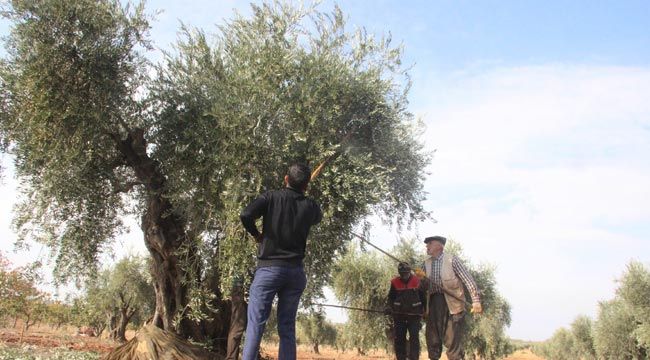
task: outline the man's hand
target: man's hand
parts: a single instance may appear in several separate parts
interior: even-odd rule
[[[471,313],[476,314],[480,314],[484,311],[483,310],[482,306],[480,302],[474,302],[472,305]]]
[[[425,279],[426,277],[425,271],[424,270],[420,268],[416,268],[414,272],[416,277],[418,277],[420,279]]]

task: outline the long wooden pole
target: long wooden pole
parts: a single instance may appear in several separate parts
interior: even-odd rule
[[[313,305],[321,306],[339,308],[353,310],[369,312],[386,314],[386,312],[381,310],[370,309],[355,307],[345,306],[341,305],[327,304],[315,304]],[[422,316],[423,314],[414,313],[402,312],[390,312],[390,314],[407,315]]]

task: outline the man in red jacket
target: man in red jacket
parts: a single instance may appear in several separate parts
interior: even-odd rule
[[[394,326],[394,349],[397,360],[415,360],[419,359],[420,349],[419,334],[423,312],[425,307],[426,295],[418,277],[412,274],[410,265],[401,261],[398,265],[398,270],[399,276],[392,279],[390,290],[388,294],[388,304],[389,313],[392,313]],[[407,352],[407,332],[409,345]]]

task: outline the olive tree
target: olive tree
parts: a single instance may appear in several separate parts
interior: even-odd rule
[[[57,301],[48,301],[46,305],[46,321],[51,325],[55,326],[56,329],[60,329],[61,325],[70,323],[72,320],[71,315],[72,317],[72,308],[70,304],[65,303],[61,301],[55,300]]]
[[[341,336],[346,337],[347,347],[356,349],[359,355],[364,354],[369,350],[381,348],[388,349],[391,342],[387,335],[390,330],[389,319],[381,313],[386,305],[386,298],[389,289],[391,274],[395,272],[396,267],[391,262],[387,262],[374,252],[365,252],[357,247],[352,247],[348,253],[337,262],[333,278],[333,288],[336,298],[345,306],[369,310],[371,311],[354,310],[348,311],[348,320]]]
[[[637,325],[634,331],[637,340],[642,347],[650,350],[650,271],[641,263],[635,261],[628,263],[627,270],[620,282],[620,286],[617,290],[617,295],[629,306]]]
[[[303,341],[310,343],[315,354],[320,354],[320,345],[329,345],[333,346],[336,344],[337,336],[337,331],[334,325],[325,319],[325,314],[321,311],[315,311],[309,313],[299,314],[297,320],[298,333],[297,338]]]
[[[623,302],[619,299],[600,302],[597,319],[594,325],[594,344],[598,357],[615,360],[632,359],[643,359],[644,350],[640,348],[634,335],[636,324],[631,309]]]
[[[611,300],[600,302],[597,317],[595,321],[584,315],[578,316],[571,324],[570,329],[559,329],[552,338],[534,347],[535,352],[550,359],[567,359],[578,358],[586,360],[593,359],[647,359],[648,347],[648,328],[649,318],[647,294],[650,290],[650,274],[643,264],[632,260],[628,265],[626,270],[619,282],[615,298]]]
[[[576,352],[581,359],[588,360],[595,360],[596,358],[593,335],[593,321],[589,317],[582,315],[576,318],[571,324],[570,328],[574,339],[574,344],[576,348]]]
[[[120,260],[112,267],[102,270],[96,278],[88,280],[82,296],[73,300],[73,311],[76,315],[75,322],[77,326],[89,326],[93,328],[98,336],[106,328],[109,332],[109,338],[122,342],[126,341],[125,332],[128,324],[140,325],[148,318],[153,317],[154,305],[154,289],[148,272],[146,259],[129,256]]]
[[[149,19],[142,5],[124,7],[118,0],[12,0],[3,13],[13,25],[0,71],[0,131],[7,151],[14,155],[16,171],[24,191],[15,219],[20,241],[35,240],[49,245],[56,260],[55,272],[59,280],[96,272],[99,256],[111,246],[111,240],[123,230],[122,215],[139,215],[144,242],[150,254],[155,297],[154,325],[203,341],[223,335],[228,326],[221,321],[224,291],[229,277],[252,266],[255,248],[239,225],[238,213],[251,199],[264,190],[280,187],[287,165],[298,160],[314,166],[329,157],[328,166],[310,186],[309,194],[321,204],[326,218],[312,234],[306,266],[310,281],[306,299],[322,296],[321,286],[328,280],[332,260],[347,247],[351,229],[373,212],[401,222],[424,218],[422,184],[427,157],[417,136],[419,124],[407,110],[408,75],[401,65],[401,49],[386,38],[375,38],[362,30],[349,32],[339,8],[330,13],[279,3],[254,5],[250,19],[237,15],[209,36],[201,30],[184,27],[175,47],[160,64],[148,64],[142,53],[152,47],[148,39]]]
[[[149,317],[153,316],[154,305],[154,288],[147,270],[147,262],[143,259],[135,257],[126,257],[118,262],[114,267],[103,272],[101,276],[104,287],[97,289],[99,293],[104,296],[103,303],[108,319],[107,325],[110,332],[110,338],[122,342],[126,341],[125,334],[126,328],[129,323],[141,324]]]
[[[554,332],[551,338],[536,347],[535,352],[549,360],[564,360],[579,359],[576,349],[573,335],[569,329],[561,328]]]
[[[596,352],[594,345],[594,331],[592,321],[589,317],[580,314],[571,324],[569,329],[565,328],[561,328],[556,331],[551,338],[534,346],[533,351],[537,354],[551,360],[568,360],[573,359],[592,360],[597,359]],[[608,351],[602,353],[600,358],[629,358],[620,353],[616,354]]]

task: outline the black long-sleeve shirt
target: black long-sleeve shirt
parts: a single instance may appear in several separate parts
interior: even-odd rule
[[[322,220],[322,212],[318,204],[313,200],[308,198],[300,191],[288,187],[280,190],[266,192],[252,202],[242,211],[240,218],[246,230],[257,239],[260,233],[255,224],[256,219],[263,217],[263,226],[262,230],[263,238],[258,251],[258,267],[281,265],[301,265],[305,253],[306,241],[310,228]]]

